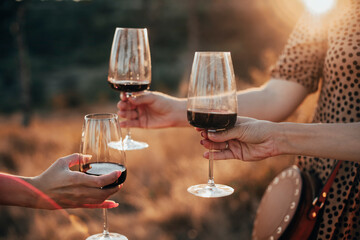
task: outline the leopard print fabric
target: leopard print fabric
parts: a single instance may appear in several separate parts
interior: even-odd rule
[[[309,93],[319,90],[320,94],[312,123],[347,123],[360,121],[360,0],[338,0],[336,7],[330,12],[325,15],[317,15],[305,13],[298,22],[277,62],[271,72],[272,78],[297,82],[307,88]],[[323,213],[319,220],[319,225],[315,239],[360,239],[360,155],[359,162],[344,161],[331,188],[325,204]],[[316,176],[324,183],[327,179],[337,161],[336,159],[331,159],[303,156],[299,156],[297,164],[303,171],[307,171]]]

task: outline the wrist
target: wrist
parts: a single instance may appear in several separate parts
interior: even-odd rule
[[[28,191],[26,203],[26,207],[36,208],[41,209],[58,209],[59,207],[53,199],[44,192],[44,187],[43,182],[41,178],[41,175],[34,177],[24,177],[21,179],[29,185],[27,185]]]
[[[174,116],[172,120],[171,127],[184,127],[189,126],[187,119],[187,99],[183,98],[182,99],[178,99],[176,103],[176,107],[172,108],[176,111],[172,114]]]
[[[37,177],[21,177],[21,181],[22,180],[24,184],[23,184],[26,188],[26,192],[24,191],[25,193],[22,200],[23,202],[22,206],[33,208],[38,208],[39,196],[41,191],[38,187],[37,181]]]
[[[304,125],[297,123],[284,122],[278,124],[278,138],[277,138],[279,149],[280,154],[289,154],[293,155],[302,154],[301,147],[304,141],[304,139],[308,138],[310,136],[306,136],[307,132]]]
[[[41,177],[38,176],[34,176],[36,177],[23,177],[22,179],[29,184],[34,188],[40,191],[42,191],[41,188],[41,184],[40,184],[41,182],[39,178]]]
[[[280,155],[288,154],[289,150],[288,141],[289,141],[288,136],[289,138],[288,133],[286,130],[287,126],[286,127],[286,123],[275,123],[275,127],[273,128],[274,132],[274,137],[276,149],[276,152]]]
[[[267,131],[266,135],[270,144],[269,147],[269,156],[272,156],[270,157],[286,154],[287,148],[286,143],[287,145],[287,137],[285,127],[283,123],[279,123],[268,121],[263,121],[266,123],[265,128]],[[265,130],[263,129],[264,130],[259,130],[261,131]]]

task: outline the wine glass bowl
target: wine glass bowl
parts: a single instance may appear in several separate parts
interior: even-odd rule
[[[151,81],[151,60],[147,29],[145,28],[116,28],[114,36],[110,55],[108,77],[107,81],[112,89],[125,93],[127,98],[132,97],[134,93],[137,93],[149,89]],[[131,134],[129,129],[127,129],[127,134],[124,140],[124,146],[125,150],[131,150],[147,148],[149,144],[136,141],[131,138]]]
[[[237,106],[235,78],[233,68],[230,52],[196,52],[194,58],[190,79],[187,104],[187,118],[190,124],[195,127],[204,129],[210,132],[222,131],[231,128],[235,125],[237,116]],[[188,192],[201,197],[222,197],[232,194],[234,190],[228,186],[214,183],[213,170],[213,150],[209,149],[209,178],[207,184],[201,184],[189,187]]]
[[[103,175],[108,174],[114,171],[121,171],[121,174],[117,180],[113,183],[102,187],[101,189],[115,187],[123,183],[126,179],[127,174],[126,165],[126,157],[122,146],[121,131],[118,125],[118,116],[115,114],[101,113],[99,114],[90,114],[85,116],[84,120],[80,150],[82,154],[80,158],[79,169],[80,171],[90,175],[100,176]],[[104,228],[103,233],[93,235],[87,238],[87,240],[97,240],[101,239],[106,240],[127,240],[126,236],[116,233],[111,233],[108,231],[107,218],[107,209],[103,208],[104,222]]]
[[[91,163],[87,163],[82,166],[82,172],[83,172],[89,175],[99,176],[103,175],[108,174],[114,171],[121,171],[121,174],[119,178],[113,183],[102,187],[103,189],[115,187],[125,182],[127,174],[127,171],[125,166],[121,164],[109,162],[93,162]]]

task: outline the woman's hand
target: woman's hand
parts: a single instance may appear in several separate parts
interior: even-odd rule
[[[71,167],[79,163],[80,154],[73,154],[59,159],[40,175],[36,177],[27,179],[25,180],[28,182],[39,190],[45,195],[40,196],[36,204],[31,207],[51,209],[62,208],[111,208],[116,207],[119,205],[113,201],[105,200],[111,195],[117,192],[123,185],[108,189],[102,189],[100,188],[116,181],[121,174],[121,171],[115,171],[107,175],[97,176],[88,175],[84,173],[70,170]],[[82,160],[87,161],[92,157],[90,156],[83,155]],[[45,202],[48,196],[51,200]],[[50,203],[52,199],[54,202]]]
[[[289,122],[277,123],[241,117],[238,117],[235,127],[226,131],[215,133],[207,133],[203,131],[201,135],[205,138],[201,142],[205,148],[219,150],[214,153],[214,159],[240,159],[246,161],[254,161],[263,159],[268,157],[285,154],[290,155],[299,155],[338,159],[338,160],[359,161],[360,147],[360,122],[350,123],[332,123],[327,124],[317,123],[293,123]],[[209,158],[209,153],[204,153],[204,158]]]
[[[227,159],[238,159],[246,161],[254,161],[261,160],[268,157],[274,156],[279,154],[273,133],[275,132],[276,123],[248,118],[242,117],[238,117],[235,127],[225,131],[213,133],[208,133],[204,131],[201,133],[204,138],[201,143],[205,148],[210,149],[219,150],[214,152],[214,160]],[[209,159],[209,152],[205,152],[204,157]]]
[[[186,100],[173,97],[157,92],[147,91],[130,98],[126,98],[126,94],[122,93],[120,95],[121,102],[120,100],[117,105],[118,111],[118,116],[128,119],[119,123],[121,127],[157,128],[181,126],[189,126],[186,117]]]

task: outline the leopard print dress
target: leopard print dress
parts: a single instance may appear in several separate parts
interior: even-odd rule
[[[336,7],[327,14],[319,15],[305,13],[300,19],[292,33],[283,51],[271,72],[272,78],[296,82],[303,85],[311,92],[321,91],[313,118],[313,123],[347,123],[360,121],[360,0],[338,0]],[[319,219],[319,225],[317,229],[316,239],[360,239],[360,155],[358,162],[344,161],[329,192],[322,215]],[[304,156],[299,156],[297,163],[302,171],[307,171],[316,176],[324,183],[327,179],[337,161],[336,159],[332,159]]]

